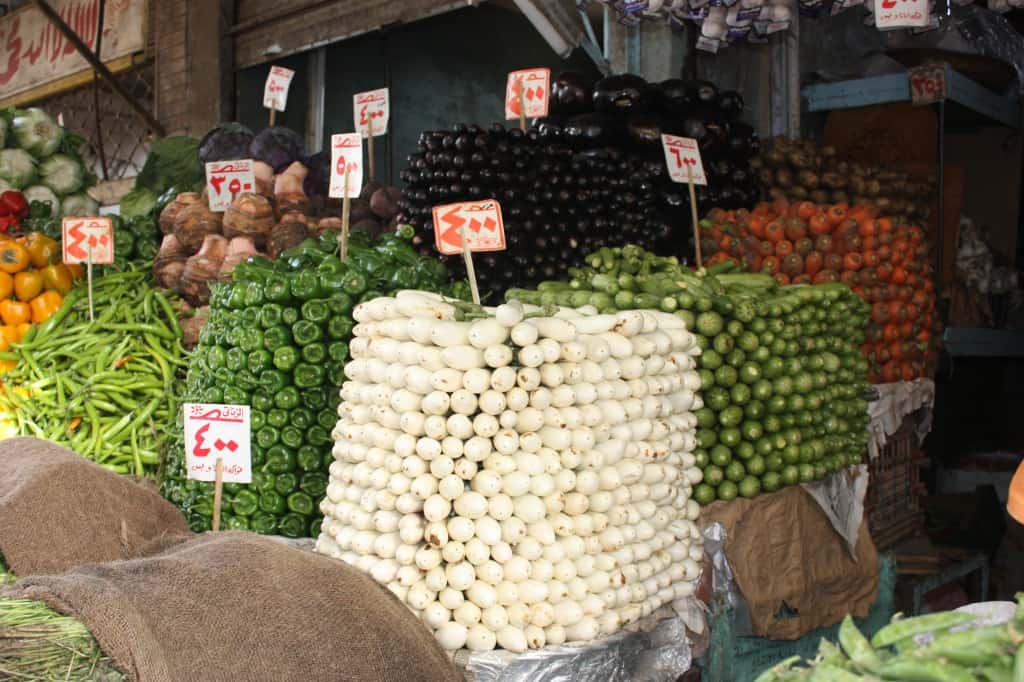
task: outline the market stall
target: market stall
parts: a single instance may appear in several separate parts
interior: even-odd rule
[[[931,429],[944,327],[942,170],[863,161],[812,138],[771,137],[751,125],[764,101],[706,80],[518,69],[507,76],[504,123],[424,124],[410,149],[392,187],[373,177],[392,114],[389,88],[353,93],[353,131],[324,131],[323,101],[312,133],[277,124],[306,118],[303,101],[287,104],[294,71],[274,64],[265,74],[264,127],[232,122],[154,141],[144,165],[115,208],[98,204],[81,140],[44,109],[0,110],[0,413],[8,439],[0,441],[0,584],[0,673],[48,680],[64,667],[68,679],[203,675],[228,680],[252,652],[228,646],[245,629],[262,677],[380,676],[401,657],[415,657],[413,679],[544,680],[806,679],[813,667],[823,679],[940,679],[937,660],[964,667],[963,679],[1003,679],[1021,645],[1012,624],[946,634],[976,617],[952,614],[899,621],[896,584],[911,585],[902,543],[924,532],[923,441]],[[724,7],[692,8],[704,52],[786,30],[800,19],[775,0],[744,7],[757,21]],[[296,24],[289,12],[258,21],[247,2],[246,23],[231,29],[249,68],[267,31]],[[914,568],[913,616],[938,575],[979,571],[986,599],[986,558],[965,556],[952,573]],[[357,665],[330,659],[338,622],[371,635]],[[180,590],[198,580],[192,599],[218,610],[216,633],[192,639],[198,616]],[[609,4],[628,23],[677,17],[675,3],[650,3],[640,11]],[[1017,105],[984,96],[985,112],[1009,123]],[[812,111],[846,85],[809,89]],[[946,66],[951,101],[967,97],[961,77]],[[155,610],[181,619],[152,624],[144,614]],[[583,41],[596,13],[581,5]],[[533,24],[564,15],[548,7]],[[53,513],[48,529],[28,523]]]

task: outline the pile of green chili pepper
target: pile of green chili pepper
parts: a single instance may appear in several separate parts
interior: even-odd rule
[[[50,319],[28,332],[23,340],[0,358],[18,363],[4,375],[0,396],[0,412],[12,417],[19,435],[34,436],[57,442],[117,473],[156,478],[167,437],[179,410],[177,373],[186,366],[177,313],[165,294],[148,284],[148,272],[131,270],[94,279],[93,291],[95,322],[89,322],[88,297],[85,281],[67,295],[61,308]]]
[[[977,619],[977,615],[954,611],[934,613],[906,619],[897,617],[868,640],[858,629],[849,615],[843,622],[838,632],[839,646],[822,639],[816,658],[799,667],[799,657],[788,659],[762,673],[755,682],[784,682],[799,680],[814,682],[843,682],[889,680],[924,682],[1024,682],[1024,595],[1018,595],[1018,607],[1014,618],[1008,624],[960,629]],[[934,637],[927,643],[917,644],[915,636],[929,634]]]
[[[210,313],[190,362],[186,393],[187,401],[251,406],[253,482],[249,484],[225,483],[221,517],[222,527],[295,537],[318,535],[322,516],[318,506],[326,491],[339,398],[353,325],[351,314],[354,305],[402,289],[421,289],[466,296],[465,282],[448,287],[448,272],[439,260],[420,257],[411,246],[412,229],[400,229],[373,242],[363,231],[354,231],[350,237],[347,263],[341,263],[336,234],[328,231],[316,241],[311,239],[284,253],[276,262],[256,256],[234,268],[233,283],[213,286]],[[184,511],[192,529],[198,532],[212,527],[213,485],[186,479],[183,448],[180,440],[170,451],[161,493]]]

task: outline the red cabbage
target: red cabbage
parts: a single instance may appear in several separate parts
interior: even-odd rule
[[[287,128],[278,126],[264,129],[253,138],[249,148],[249,156],[255,160],[262,161],[273,167],[275,173],[280,173],[294,161],[303,159],[305,155],[304,139],[297,133]]]
[[[248,127],[236,122],[226,122],[216,127],[207,132],[200,142],[199,149],[199,156],[203,163],[247,158],[249,154],[249,147],[253,140],[254,134]]]

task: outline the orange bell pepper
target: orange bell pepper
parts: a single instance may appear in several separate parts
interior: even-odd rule
[[[29,252],[31,265],[37,269],[41,269],[51,264],[59,261],[61,257],[61,248],[59,243],[53,239],[39,232],[32,232],[26,235],[25,245]]]
[[[12,344],[20,342],[22,335],[16,326],[10,325],[2,325],[0,328],[0,337],[8,344]]]
[[[33,326],[30,322],[24,322],[17,325],[18,338],[19,340],[23,339],[28,332]]]
[[[45,288],[49,290],[55,290],[62,294],[68,293],[72,288],[74,284],[74,277],[69,267],[62,263],[57,263],[43,268],[41,272]],[[2,283],[0,283],[0,293],[2,293]]]
[[[6,272],[0,271],[0,300],[10,298],[14,292],[14,281],[12,276]]]
[[[17,301],[10,299],[0,301],[0,320],[7,325],[17,325],[31,321],[31,309],[28,303]]]
[[[12,274],[24,271],[30,266],[30,257],[28,249],[23,245],[15,241],[8,241],[0,245],[0,270]]]
[[[42,274],[38,271],[34,270],[28,270],[14,274],[14,293],[18,300],[23,301],[29,301],[33,299],[41,293],[43,289],[44,282]]]
[[[31,310],[31,319],[33,323],[40,324],[44,322],[55,313],[59,310],[63,303],[63,298],[60,293],[53,291],[46,291],[31,300],[30,304]]]
[[[77,263],[72,264],[66,264],[66,266],[72,274],[73,279],[77,281],[85,276],[85,271],[82,265]]]

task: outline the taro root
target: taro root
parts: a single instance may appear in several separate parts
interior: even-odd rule
[[[210,211],[206,203],[198,202],[183,209],[177,216],[174,223],[174,235],[189,254],[196,253],[200,248],[207,235],[220,234],[222,225],[222,214]]]
[[[205,238],[199,251],[187,260],[181,276],[180,287],[181,293],[190,304],[198,306],[208,303],[210,295],[209,282],[217,279],[228,248],[228,240],[220,234],[208,234]]]
[[[257,160],[254,164],[254,174],[256,182],[256,193],[268,197],[274,196],[275,178],[273,168],[267,163]]]
[[[368,205],[374,193],[383,187],[381,184],[373,181],[368,181],[363,187],[360,192],[359,199]]]
[[[233,270],[236,265],[259,253],[256,248],[252,240],[248,237],[234,237],[228,244],[226,253],[219,269],[218,275],[219,279],[226,281],[230,276]]]
[[[323,218],[320,220],[317,226],[317,231],[322,233],[326,231],[341,232],[343,226],[342,221],[339,217],[332,216]]]
[[[247,193],[239,196],[225,212],[223,221],[224,235],[229,238],[240,236],[247,236],[251,238],[256,246],[260,247],[265,244],[266,239],[274,224],[274,213],[269,201],[261,195]]]
[[[182,343],[185,348],[191,349],[198,345],[200,331],[208,319],[210,311],[208,305],[191,311],[190,315],[181,318],[180,323],[182,330]]]
[[[174,230],[175,221],[179,213],[185,208],[201,201],[201,195],[193,192],[186,192],[178,195],[164,207],[159,217],[159,225],[160,229],[163,234],[171,234]]]
[[[310,236],[304,215],[298,214],[286,214],[282,219],[272,230],[267,240],[267,254],[272,259],[277,259],[282,252],[299,244]]]
[[[165,289],[178,290],[182,273],[189,254],[172,233],[165,236],[158,253],[154,259],[153,270],[154,279],[158,286]]]

